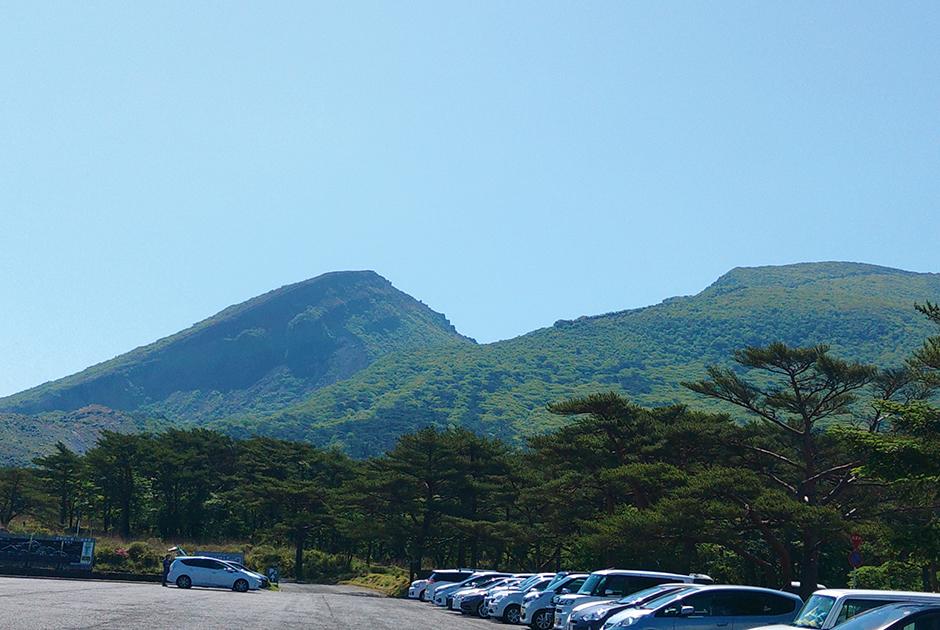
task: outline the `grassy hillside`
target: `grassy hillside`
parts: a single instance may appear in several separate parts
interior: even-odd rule
[[[259,414],[274,411],[299,400],[316,389],[344,379],[389,353],[439,345],[472,345],[471,341],[458,335],[445,317],[400,291],[373,271],[332,273],[281,288],[232,307],[181,332],[65,378],[1,399],[0,411],[17,414],[38,414],[73,410],[94,404],[187,423],[238,413]]]
[[[358,457],[383,451],[403,432],[428,424],[459,424],[490,435],[514,438],[542,431],[564,421],[546,412],[545,404],[576,394],[614,389],[646,405],[691,401],[701,408],[715,404],[697,398],[678,383],[702,377],[706,363],[727,363],[734,349],[779,340],[798,345],[828,342],[839,356],[887,365],[899,364],[931,331],[912,304],[940,298],[940,274],[921,274],[855,263],[817,263],[784,266],[734,269],[697,295],[670,299],[651,307],[568,321],[507,341],[484,345],[456,344],[386,356],[350,378],[317,391],[304,401],[267,417],[244,413],[218,423],[235,434],[255,433],[339,444]]]

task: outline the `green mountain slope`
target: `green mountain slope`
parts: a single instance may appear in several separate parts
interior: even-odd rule
[[[829,343],[839,356],[887,365],[898,364],[931,332],[912,304],[940,298],[940,274],[922,274],[854,263],[810,263],[784,266],[734,269],[696,296],[673,298],[651,307],[568,321],[511,340],[485,345],[460,344],[389,355],[350,378],[317,391],[306,400],[265,418],[246,413],[222,421],[217,425],[237,434],[256,433],[340,445],[358,457],[383,451],[399,434],[427,424],[459,424],[490,435],[514,438],[546,430],[565,421],[546,412],[545,404],[576,394],[616,389],[644,404],[691,402],[702,408],[712,405],[680,387],[680,382],[702,377],[706,363],[728,364],[731,353],[740,347],[780,340],[797,345]]]
[[[75,410],[92,404],[144,415],[159,416],[175,422],[190,423],[237,413],[265,414],[297,401],[318,388],[343,380],[389,353],[443,345],[473,345],[472,341],[458,335],[445,317],[393,287],[388,281],[371,271],[329,273],[307,281],[289,285],[228,308],[186,330],[70,376],[0,400],[0,412],[28,414]]]

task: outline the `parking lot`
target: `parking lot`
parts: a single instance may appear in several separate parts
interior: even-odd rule
[[[475,628],[494,628],[502,625],[465,617],[413,601],[386,598],[364,589],[342,586],[284,584],[280,591],[260,591],[241,594],[219,589],[191,589],[161,588],[158,584],[0,577],[0,629],[158,628],[290,628],[382,630],[471,630]]]

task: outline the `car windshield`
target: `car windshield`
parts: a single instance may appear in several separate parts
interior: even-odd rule
[[[568,579],[569,579],[569,575],[565,574],[563,575],[559,575],[552,579],[549,583],[545,588],[545,590],[553,589],[558,585]]]
[[[578,592],[578,594],[587,595],[593,594],[594,590],[604,578],[605,576],[597,574],[591,574],[585,581]]]
[[[791,624],[800,627],[817,629],[822,627],[822,625],[832,609],[836,601],[834,597],[821,595],[813,595],[804,605],[795,619]]]
[[[655,586],[632,593],[616,601],[619,604],[635,604],[643,602],[649,599],[655,599],[656,596],[661,597],[674,592],[682,588],[677,586],[664,587],[662,586]]]
[[[523,590],[536,583],[542,578],[536,574],[525,579],[518,583],[517,588]]]

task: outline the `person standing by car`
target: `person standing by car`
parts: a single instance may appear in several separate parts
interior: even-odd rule
[[[169,554],[164,556],[162,563],[162,586],[167,588],[167,578],[172,562],[171,558]]]

